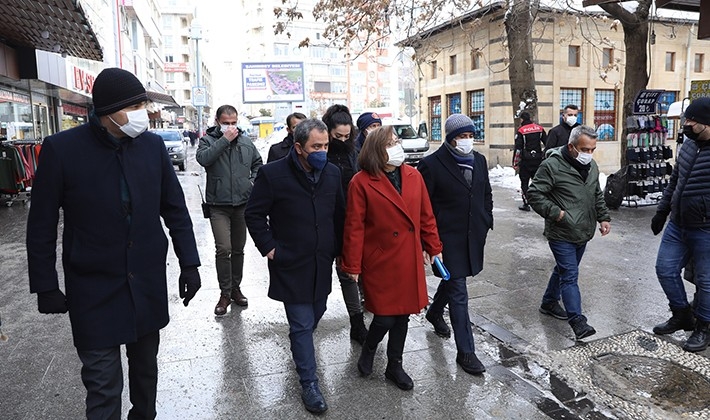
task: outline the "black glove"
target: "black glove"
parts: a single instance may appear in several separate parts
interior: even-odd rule
[[[190,300],[194,297],[201,286],[201,279],[197,267],[186,267],[181,270],[179,278],[179,294],[180,298],[184,298],[183,301],[184,306],[188,306]]]
[[[667,215],[657,212],[653,217],[651,223],[651,228],[654,235],[658,235],[663,229],[664,225],[666,221]]]
[[[47,314],[66,313],[68,309],[66,301],[66,295],[58,289],[37,293],[38,303],[38,309],[40,313]]]

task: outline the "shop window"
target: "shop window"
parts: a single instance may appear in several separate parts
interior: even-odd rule
[[[594,101],[594,126],[598,136],[598,140],[603,141],[611,141],[616,140],[615,132],[616,120],[616,90],[595,90]]]
[[[474,128],[474,141],[482,143],[485,141],[485,97],[484,90],[480,90],[470,91],[467,93],[469,106],[468,107],[469,112],[468,114],[472,121]]]
[[[438,96],[429,98],[429,111],[431,123],[431,141],[442,141],[442,116],[441,101],[441,97]]]

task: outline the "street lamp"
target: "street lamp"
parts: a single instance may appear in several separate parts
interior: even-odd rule
[[[202,85],[201,74],[201,57],[199,51],[199,42],[202,38],[202,27],[197,18],[192,20],[192,24],[190,32],[190,37],[195,41],[196,69],[196,82],[192,87],[192,102],[194,107],[196,105],[198,117],[198,126],[197,128],[198,136],[202,136],[202,111],[206,97],[206,93]],[[204,96],[196,97],[197,92],[205,92]]]

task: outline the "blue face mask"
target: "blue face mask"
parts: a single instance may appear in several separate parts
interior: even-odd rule
[[[310,166],[317,170],[322,170],[326,165],[328,161],[327,155],[327,151],[318,151],[309,153],[306,160]]]

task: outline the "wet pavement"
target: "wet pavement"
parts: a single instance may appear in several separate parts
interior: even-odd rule
[[[349,340],[349,323],[336,275],[327,310],[315,334],[319,380],[330,410],[322,418],[353,419],[418,419],[422,418],[481,419],[628,419],[709,418],[710,351],[694,355],[679,349],[687,332],[661,338],[650,333],[652,327],[670,316],[665,297],[655,277],[654,264],[660,238],[649,232],[655,206],[612,211],[612,231],[606,238],[596,236],[588,246],[579,270],[584,312],[598,333],[578,344],[567,322],[540,314],[537,309],[554,261],[542,234],[543,220],[533,212],[519,212],[519,193],[493,180],[495,229],[489,234],[484,271],[469,282],[470,305],[478,355],[488,369],[484,376],[469,376],[455,364],[455,340],[438,338],[422,314],[411,317],[403,364],[415,381],[414,391],[402,391],[384,380],[384,345],[379,348],[372,377],[360,378],[356,366],[360,346]],[[178,263],[171,249],[168,262],[171,323],[162,331],[159,358],[158,419],[280,418],[291,419],[312,417],[302,406],[298,381],[290,354],[287,324],[282,305],[266,297],[268,282],[266,263],[248,238],[242,291],[250,299],[247,309],[233,305],[223,318],[212,315],[219,295],[214,266],[214,243],[208,220],[201,218],[199,186],[204,186],[205,178],[191,148],[187,171],[178,173],[192,215],[202,262],[203,287],[186,309],[177,296]],[[8,341],[0,343],[0,419],[75,419],[83,417],[85,391],[80,379],[80,364],[72,343],[67,315],[42,315],[36,311],[36,296],[29,295],[24,240],[28,206],[16,203],[10,207],[0,206],[0,317]],[[429,292],[432,297],[438,282],[428,275]],[[124,390],[124,419],[130,406],[126,386]]]

